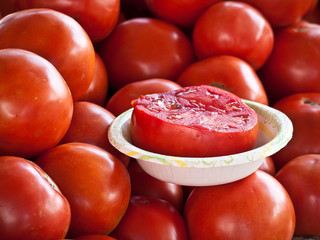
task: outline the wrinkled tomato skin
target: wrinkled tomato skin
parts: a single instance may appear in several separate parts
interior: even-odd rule
[[[1,239],[10,240],[17,240],[21,239],[30,240],[47,240],[64,238],[67,233],[71,217],[70,207],[68,201],[61,193],[50,177],[38,166],[35,163],[20,157],[6,156],[0,156],[0,222],[0,233]]]
[[[286,188],[292,200],[295,209],[296,219],[296,223],[295,234],[298,236],[320,236],[320,231],[319,227],[320,223],[320,207],[319,209],[320,201],[320,154],[304,154],[306,155],[301,155],[293,159],[284,166],[276,175],[276,177],[281,184]]]
[[[133,82],[126,85],[114,93],[108,101],[107,100],[106,109],[113,113],[116,116],[120,115],[123,112],[132,108],[132,102],[141,96],[147,94],[164,92],[177,89],[181,87],[178,83],[170,80],[157,78],[155,79],[149,79]]]
[[[123,154],[113,147],[110,143],[108,139],[108,128],[115,118],[115,116],[109,111],[99,105],[89,102],[82,101],[74,103],[74,109],[72,118],[71,123],[66,133],[60,142],[60,144],[74,142],[79,142],[91,144],[100,147],[104,149],[118,158],[127,166],[130,160],[130,157]]]
[[[56,11],[48,9],[30,9],[13,13],[6,16],[0,20],[0,49],[9,48],[19,48],[33,52],[45,58],[55,66],[69,86],[71,92],[74,100],[77,100],[84,95],[91,83],[94,74],[95,58],[95,52],[91,41],[86,33],[80,25],[73,19],[66,15]]]
[[[111,234],[111,236],[120,239],[132,240],[136,239],[143,240],[157,239],[162,240],[187,240],[188,238],[184,221],[179,212],[171,204],[164,200],[145,196],[132,196],[125,215],[115,230]]]
[[[194,49],[197,57],[201,59],[219,55],[231,55],[241,58],[246,61],[256,70],[262,66],[268,58],[272,50],[274,38],[273,31],[270,25],[262,15],[254,8],[247,4],[238,2],[228,1],[223,2],[219,2],[211,6],[203,13],[199,17],[193,29],[192,37]]]
[[[277,171],[293,158],[303,154],[316,154],[320,153],[320,130],[319,126],[320,118],[320,93],[301,93],[299,94],[294,94],[283,99],[277,102],[273,107],[287,115],[290,119],[293,125],[293,137],[285,147],[273,155],[272,156]]]
[[[194,53],[192,47],[191,42],[181,30],[172,24],[161,20],[150,18],[134,18],[123,22],[118,25],[105,41],[101,43],[99,53],[107,68],[109,76],[110,89],[117,90],[129,83],[152,78],[162,78],[174,81],[179,75],[190,63],[194,61]]]
[[[88,234],[103,234],[107,235],[116,227],[126,211],[130,198],[130,180],[128,172],[126,168],[121,161],[109,153],[96,146],[84,143],[66,143],[51,149],[38,157],[35,162],[50,175],[70,204],[72,217],[69,229],[67,235],[68,239]]]
[[[237,57],[225,55],[220,56],[216,56],[198,61],[188,66],[182,73],[177,80],[177,83],[181,85],[182,87],[198,85],[209,85],[219,87],[225,90],[227,90],[237,95],[238,97],[268,105],[268,99],[264,88],[258,76],[253,68],[245,61]]]
[[[10,155],[28,158],[32,158],[36,156],[59,143],[68,129],[71,122],[73,109],[73,100],[69,89],[61,75],[50,62],[39,56],[31,52],[19,49],[4,49],[0,51],[0,140],[0,155]]]
[[[253,239],[268,240],[272,239],[283,240],[291,240],[293,236],[295,227],[295,215],[292,202],[288,194],[282,185],[271,175],[260,170],[257,171],[245,178],[235,182],[222,185],[195,188],[189,196],[185,205],[184,212],[184,216],[189,234],[190,240],[197,239],[205,240],[213,239],[217,240],[230,239],[235,239],[244,240]]]

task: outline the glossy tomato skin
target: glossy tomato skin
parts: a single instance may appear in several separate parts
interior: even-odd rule
[[[178,210],[165,200],[144,196],[132,196],[125,215],[118,226],[110,235],[118,239],[134,240],[132,239],[147,240],[153,239],[156,240],[187,240],[188,238],[184,221]]]
[[[281,111],[289,117],[292,122],[294,131],[293,132],[293,137],[285,147],[278,152],[273,155],[272,157],[277,170],[278,170],[282,167],[289,161],[293,158],[303,154],[308,154],[313,153],[317,154],[320,153],[320,144],[319,140],[320,136],[320,129],[318,125],[320,120],[320,93],[303,93],[299,94],[294,94],[282,99],[276,103],[273,107]]]
[[[264,88],[258,76],[253,68],[245,61],[237,57],[226,55],[219,56],[215,56],[200,60],[190,65],[182,72],[177,81],[182,87],[198,85],[209,85],[219,87],[225,90],[227,90],[237,95],[238,97],[268,105],[268,99]]]
[[[67,233],[71,217],[70,207],[68,202],[52,180],[42,169],[33,162],[20,157],[6,156],[0,156],[0,207],[0,233],[1,239],[10,240],[16,240],[20,239],[31,240],[39,240],[37,239],[47,240],[64,238]]]
[[[133,82],[128,84],[124,86],[113,94],[109,100],[108,100],[106,105],[106,109],[113,113],[116,116],[120,115],[123,112],[132,108],[132,102],[141,96],[147,94],[164,92],[177,89],[181,87],[179,84],[173,81],[165,79],[156,78],[154,79],[149,79]]]
[[[84,143],[66,143],[55,147],[41,155],[36,159],[36,163],[50,175],[70,203],[72,217],[67,237],[72,238],[88,234],[104,234],[108,235],[117,225],[124,214],[128,205],[130,198],[130,179],[127,170],[120,160],[116,158],[111,154],[96,146]]]
[[[130,175],[131,185],[131,196],[148,196],[165,200],[169,202],[180,212],[182,210],[184,202],[183,190],[181,185],[179,185],[159,180],[146,173],[140,166],[136,160],[131,160],[128,166],[128,171]]]
[[[65,143],[75,142],[79,142],[91,144],[102,148],[112,154],[118,158],[127,166],[130,160],[130,157],[123,154],[113,147],[110,143],[108,139],[108,128],[115,118],[115,116],[109,111],[99,105],[90,102],[80,101],[74,103],[74,109],[72,118],[71,123],[66,133],[60,142],[60,144]]]
[[[105,38],[111,33],[117,22],[119,14],[120,8],[120,0],[86,0],[68,1],[68,2],[57,0],[30,0],[26,1],[22,0],[15,0],[15,5],[17,10],[20,10],[34,8],[50,8],[68,15],[78,21],[87,33],[92,41],[95,42],[100,41]]]
[[[271,175],[260,170],[257,171],[245,178],[235,182],[222,185],[195,188],[191,193],[185,205],[184,212],[184,216],[189,234],[190,240],[197,239],[205,240],[208,239],[240,239],[255,239],[268,240],[272,239],[287,240],[291,240],[294,233],[295,225],[295,215],[292,202],[288,194],[282,185]]]
[[[200,15],[193,29],[192,37],[194,49],[196,54],[199,59],[203,59],[209,57],[219,55],[230,55],[239,57],[246,61],[256,70],[262,66],[268,58],[272,50],[274,38],[273,31],[270,25],[264,17],[256,9],[249,5],[244,3],[231,1],[227,1],[223,2],[219,2],[210,6],[205,12]]]
[[[260,166],[259,169],[268,173],[272,175],[273,176],[275,176],[276,172],[276,170],[275,165],[271,156],[267,156],[269,157],[265,157],[264,160]]]
[[[103,235],[99,235],[93,234],[95,235],[86,235],[75,238],[72,240],[117,240],[114,238],[109,236]]]
[[[320,231],[319,227],[320,223],[320,211],[319,207],[320,201],[320,154],[304,154],[293,159],[277,172],[276,177],[288,192],[292,200],[295,209],[296,219],[295,235],[304,236],[320,236]]]
[[[43,58],[31,52],[19,49],[4,49],[0,51],[0,106],[0,137],[1,141],[0,146],[0,155],[10,155],[24,157],[34,157],[59,143],[66,132],[71,122],[73,107],[73,100],[69,89],[61,75],[52,64]]]
[[[179,75],[190,63],[194,61],[194,55],[191,42],[181,30],[172,24],[161,20],[150,18],[133,18],[119,24],[109,36],[102,44],[99,52],[108,70],[110,87],[115,90],[117,90],[129,83],[152,78],[163,78],[174,81]]]
[[[92,43],[88,36],[81,26],[73,19],[66,15],[56,11],[48,9],[30,9],[9,14],[0,20],[0,49],[9,48],[19,48],[33,52],[41,56],[46,59],[54,65],[68,84],[74,100],[77,100],[84,95],[91,83],[94,74],[95,54]]]
[[[320,74],[320,53],[319,49],[320,39],[320,25],[304,22],[300,22],[300,23],[278,30],[275,34],[274,48],[270,57],[263,67],[259,70],[258,74],[265,87],[265,89],[272,105],[281,99],[292,94],[304,92],[320,92],[320,86],[319,82]]]

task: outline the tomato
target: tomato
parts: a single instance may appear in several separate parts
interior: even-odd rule
[[[71,215],[69,203],[49,176],[38,166],[35,163],[20,157],[6,156],[0,156],[0,222],[0,233],[1,239],[10,240],[18,240],[22,239],[29,240],[44,240],[65,238],[70,223]]]
[[[31,9],[13,13],[4,17],[0,21],[0,49],[9,48],[19,48],[33,52],[45,58],[55,66],[69,86],[71,92],[74,100],[78,99],[84,95],[91,83],[94,74],[95,54],[93,46],[91,41],[81,26],[73,19],[66,15],[56,11],[48,9]]]
[[[255,101],[263,104],[268,105],[268,100],[267,95],[261,82],[254,69],[245,61],[237,57],[226,55],[222,55],[220,56],[214,56],[196,62],[188,66],[182,73],[177,80],[177,83],[184,87],[188,86],[201,85],[205,84],[206,85],[216,86],[229,91],[244,99]]]
[[[184,212],[184,216],[189,234],[190,240],[197,239],[205,240],[208,239],[231,239],[246,240],[251,239],[268,240],[272,239],[285,240],[291,240],[294,233],[295,225],[295,215],[292,202],[288,194],[282,185],[271,175],[260,170],[258,170],[242,180],[222,185],[195,188],[191,193],[185,205]]]
[[[108,89],[108,79],[107,70],[100,56],[96,53],[95,56],[95,72],[91,83],[85,94],[77,101],[86,101],[90,102],[103,106],[105,105],[107,99]]]
[[[128,171],[130,175],[131,189],[131,195],[136,196],[148,196],[157,198],[165,200],[169,202],[179,211],[181,211],[184,203],[183,192],[182,186],[180,185],[159,180],[146,173],[140,166],[136,160],[131,160],[128,166]]]
[[[73,107],[73,102],[69,89],[61,75],[52,64],[43,58],[31,52],[19,49],[4,49],[0,51],[0,140],[0,155],[10,155],[24,157],[33,157],[54,146],[60,141],[68,129],[71,122]]]
[[[117,240],[114,238],[109,236],[103,235],[83,235],[85,236],[81,236],[73,239],[74,240]]]
[[[134,103],[134,107],[131,119],[131,135],[133,143],[138,147],[153,152],[176,156],[201,157],[206,157],[232,154],[242,152],[253,148],[258,134],[258,123],[257,116],[254,111],[242,102],[236,95],[218,88],[202,85],[182,88],[164,93],[154,94],[149,94],[141,97]]]
[[[66,143],[55,147],[42,154],[36,159],[36,163],[53,179],[70,204],[72,217],[67,236],[72,238],[88,234],[109,234],[118,224],[126,211],[130,198],[130,179],[126,168],[121,161],[102,149],[96,146],[84,143]]]
[[[251,5],[261,12],[272,26],[272,27],[276,28],[288,26],[293,24],[299,21],[313,5],[314,0],[280,0],[282,1],[274,0],[239,0],[246,3]]]
[[[212,5],[203,13],[199,17],[194,27],[192,36],[194,49],[196,54],[199,59],[203,59],[209,57],[219,55],[230,55],[239,57],[246,61],[256,70],[262,66],[268,58],[272,50],[274,38],[273,31],[270,25],[264,17],[254,8],[247,4],[233,1],[227,1],[225,2],[220,2]]]
[[[211,5],[222,0],[187,0],[183,1],[179,0],[145,0],[146,5],[152,14],[158,18],[163,19],[183,28],[191,28],[194,24],[200,15]]]
[[[134,18],[120,23],[109,36],[101,45],[99,53],[106,66],[108,71],[110,87],[115,90],[117,90],[129,83],[152,78],[163,78],[174,81],[179,75],[190,63],[194,61],[194,55],[191,43],[185,34],[177,27],[167,22],[161,20],[149,18]]]
[[[293,158],[303,154],[320,153],[320,130],[319,126],[320,118],[320,93],[303,93],[299,94],[294,94],[282,99],[276,103],[273,107],[281,111],[289,117],[292,122],[294,131],[293,132],[293,137],[285,147],[278,152],[273,155],[272,157],[277,170],[278,170],[282,167],[289,161]]]
[[[320,50],[320,25],[304,22],[300,22],[300,23],[278,30],[275,34],[274,48],[270,57],[263,67],[259,70],[258,74],[264,86],[270,101],[272,105],[281,99],[292,94],[306,92],[320,92]]]
[[[164,200],[145,196],[133,196],[131,200],[125,215],[115,230],[110,235],[118,239],[122,239],[131,240],[131,239],[148,240],[152,239],[157,240],[163,239],[164,240],[186,240],[188,239],[185,225],[182,217],[178,211],[171,204]]]
[[[275,165],[271,156],[268,156],[267,158],[266,156],[260,167],[259,168],[259,169],[264,171],[272,175],[273,177],[276,173]]]
[[[74,102],[74,109],[72,119],[70,126],[68,130],[60,142],[61,143],[79,142],[91,144],[100,147],[104,149],[118,158],[127,166],[131,158],[127,156],[120,152],[111,145],[108,139],[108,128],[115,118],[113,114],[104,108],[96,104],[89,102]]]
[[[296,223],[295,234],[302,236],[320,236],[320,207],[319,209],[320,201],[320,154],[305,154],[297,157],[288,162],[276,175],[276,177],[288,192],[292,200],[295,209],[296,219]]]
[[[129,109],[132,108],[131,102],[136,99],[143,95],[154,93],[159,93],[177,89],[182,87],[175,82],[170,80],[157,78],[155,79],[150,79],[133,82],[126,85],[114,93],[108,101],[107,100],[106,109],[112,112],[116,116],[120,115],[120,114]]]

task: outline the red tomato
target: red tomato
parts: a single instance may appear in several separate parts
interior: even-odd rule
[[[77,101],[86,101],[98,104],[98,105],[103,106],[105,105],[107,99],[108,89],[108,79],[107,70],[100,56],[96,53],[95,56],[95,72],[91,83],[85,94]]]
[[[193,27],[194,24],[200,15],[211,5],[222,0],[183,0],[185,1],[177,0],[145,0],[146,5],[152,14],[157,17],[163,19],[172,23],[180,27],[187,28]]]
[[[299,21],[308,10],[312,7],[311,4],[314,0],[280,0],[282,1],[276,0],[239,0],[245,2],[251,5],[261,12],[272,26],[275,28],[281,27],[288,26],[295,23]]]
[[[65,238],[70,223],[71,215],[69,203],[49,176],[39,167],[35,163],[22,158],[10,156],[0,156],[0,215],[0,233],[1,239],[10,240],[47,240]]]
[[[121,239],[132,240],[136,239],[143,240],[151,240],[149,239],[158,240],[186,240],[188,239],[185,225],[182,217],[178,211],[171,204],[164,200],[145,196],[133,196],[131,199],[126,213],[117,227],[110,235],[116,238]]]
[[[201,60],[190,65],[186,68],[178,78],[177,83],[184,87],[198,85],[209,85],[218,87],[231,92],[242,98],[258,102],[263,104],[268,105],[268,99],[266,93],[262,84],[254,69],[249,64],[243,60],[233,56],[223,55],[221,56],[216,56]]]
[[[242,152],[253,148],[258,134],[258,123],[257,116],[254,111],[242,102],[236,95],[218,88],[202,85],[182,88],[164,93],[154,94],[149,94],[141,97],[135,102],[131,120],[131,135],[133,143],[138,147],[153,152],[176,156],[203,157],[225,155]]]
[[[296,219],[296,223],[295,234],[302,236],[320,236],[320,207],[319,209],[320,201],[320,154],[304,154],[306,155],[301,155],[293,159],[284,166],[276,175],[276,177],[288,192],[292,200],[295,209]]]
[[[55,66],[69,86],[74,100],[78,99],[85,94],[92,80],[94,73],[94,66],[95,54],[92,43],[84,30],[75,20],[68,16],[56,11],[48,9],[32,9],[28,10],[16,12],[6,16],[0,20],[0,49],[9,48],[21,48],[35,53],[45,58]]]
[[[218,55],[232,55],[241,58],[249,63],[255,70],[260,68],[265,62],[269,56],[272,50],[274,40],[273,31],[270,25],[262,15],[254,8],[247,4],[238,2],[227,1],[214,4],[201,14],[196,23],[193,30],[193,45],[197,56],[201,59]]]
[[[158,79],[148,79],[130,83],[126,85],[114,93],[111,97],[107,102],[106,109],[112,112],[116,116],[120,115],[120,114],[129,109],[132,108],[132,101],[138,99],[141,95],[145,95],[147,94],[164,92],[181,88],[181,86],[175,82],[166,79],[162,79],[156,78]]]
[[[278,30],[275,34],[275,39],[273,52],[268,60],[258,73],[267,93],[269,99],[272,104],[281,99],[292,94],[306,92],[320,92],[320,25],[303,22]]]
[[[80,142],[94,145],[100,147],[104,149],[118,158],[127,166],[130,160],[130,158],[119,151],[111,145],[108,139],[108,128],[115,118],[113,114],[104,108],[96,104],[88,102],[75,102],[74,105],[74,109],[71,123],[69,128],[60,143]]]
[[[185,205],[184,212],[184,216],[189,234],[190,240],[197,239],[205,240],[208,239],[222,240],[229,239],[246,240],[251,239],[268,240],[272,239],[283,240],[291,240],[294,233],[295,225],[295,215],[292,202],[288,194],[284,188],[274,177],[258,169],[256,172],[241,180],[234,182],[222,185],[195,188],[191,193]]]
[[[266,156],[262,164],[259,168],[259,169],[268,173],[272,175],[273,177],[276,173],[276,171],[275,166],[273,160],[271,156],[268,156],[267,158]]]
[[[272,156],[277,170],[278,170],[282,167],[289,161],[293,158],[303,154],[316,153],[314,154],[320,153],[320,130],[319,126],[320,118],[320,93],[303,93],[301,94],[295,94],[282,99],[276,103],[273,107],[281,111],[287,115],[292,122],[294,131],[293,132],[293,137],[285,147],[276,153]]]
[[[43,58],[31,52],[19,49],[4,49],[0,51],[0,140],[0,155],[11,155],[25,157],[33,157],[54,146],[60,141],[68,129],[72,118],[73,104],[72,97],[68,87],[56,68],[49,62]]]
[[[103,235],[83,235],[85,236],[81,236],[73,239],[74,240],[117,240],[114,238],[109,236]]]
[[[117,158],[100,148],[89,144],[81,143],[67,143],[55,147],[41,155],[36,159],[36,163],[50,175],[70,203],[72,217],[67,236],[72,238],[88,234],[109,234],[118,224],[126,211],[130,198],[130,180],[128,172],[124,165]]]
[[[67,2],[59,0],[13,0],[15,8],[16,10],[20,10],[34,8],[48,8],[53,9],[68,15],[77,20],[84,29],[88,34],[92,41],[96,42],[101,40],[107,37],[111,32],[115,26],[117,22],[119,14],[120,8],[120,0],[78,0],[74,1],[72,0]]]
[[[110,87],[115,90],[117,90],[129,83],[152,78],[164,78],[174,81],[187,66],[194,61],[194,56],[191,42],[183,32],[175,26],[164,21],[150,18],[133,18],[119,24],[105,41],[101,44],[100,55],[105,64],[108,71]]]
[[[131,185],[131,195],[136,196],[148,196],[165,200],[169,202],[179,211],[181,211],[184,203],[183,192],[182,186],[175,184],[159,180],[146,173],[140,166],[136,160],[131,160],[128,166],[128,171],[130,175]]]

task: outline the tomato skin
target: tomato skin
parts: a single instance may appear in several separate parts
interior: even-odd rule
[[[132,239],[147,240],[153,239],[156,240],[187,240],[188,238],[183,218],[177,210],[171,204],[164,200],[145,196],[132,196],[125,215],[115,230],[110,235],[118,239],[134,240]]]
[[[273,176],[275,176],[276,172],[275,165],[271,156],[268,156],[267,158],[266,156],[263,162],[259,168],[259,169],[268,173],[272,175]]]
[[[231,92],[244,99],[255,101],[263,104],[268,105],[268,98],[263,86],[258,76],[255,71],[247,62],[237,57],[226,55],[219,56],[215,56],[204,59],[191,64],[182,72],[177,81],[182,87],[198,85],[209,85],[218,87]]]
[[[82,143],[66,143],[55,147],[42,154],[36,159],[36,163],[50,175],[70,203],[72,217],[67,237],[72,238],[88,234],[109,234],[117,225],[124,214],[128,205],[130,198],[130,179],[126,168],[119,160],[109,153],[100,148],[93,145]]]
[[[9,48],[19,48],[33,52],[45,58],[55,66],[69,86],[71,92],[74,100],[78,99],[84,95],[91,83],[94,74],[95,54],[93,46],[91,41],[81,26],[73,19],[66,15],[56,11],[48,9],[30,9],[9,14],[0,20],[0,49]]]
[[[255,239],[268,240],[272,239],[287,240],[291,240],[295,229],[295,215],[292,202],[288,194],[281,184],[271,175],[260,170],[257,171],[245,178],[235,182],[222,185],[195,188],[191,193],[185,205],[184,212],[184,216],[189,234],[190,240],[197,239],[205,240],[208,239],[247,239]]]
[[[106,109],[112,112],[116,116],[120,115],[120,114],[129,109],[132,108],[132,101],[135,100],[141,96],[147,94],[164,92],[177,89],[181,87],[179,84],[173,81],[165,79],[156,78],[154,79],[148,79],[130,83],[126,85],[114,93],[108,101],[106,105]]]
[[[130,157],[120,152],[111,145],[108,139],[108,128],[115,118],[113,114],[104,108],[99,105],[89,102],[82,101],[84,102],[74,102],[74,109],[72,118],[71,123],[66,133],[60,142],[60,144],[74,142],[79,142],[91,144],[102,148],[112,154],[123,162],[126,167],[130,161]]]
[[[293,132],[293,137],[285,147],[278,152],[273,155],[272,157],[277,170],[278,170],[282,167],[289,161],[293,158],[303,154],[308,154],[313,153],[315,154],[320,153],[320,145],[319,141],[320,137],[320,130],[319,126],[320,116],[320,93],[303,93],[299,94],[294,94],[282,99],[276,103],[273,107],[281,111],[289,117],[292,122],[294,131]]]
[[[305,154],[297,157],[288,162],[286,165],[277,172],[276,177],[281,184],[286,188],[292,200],[295,209],[296,219],[295,235],[302,236],[320,236],[320,231],[319,227],[320,223],[320,210],[319,206],[320,202],[320,154]]]
[[[73,239],[74,240],[117,240],[114,238],[109,236],[103,235],[83,235],[85,236],[81,236]]]
[[[167,22],[161,20],[149,18],[133,18],[120,23],[109,36],[106,40],[101,43],[101,47],[99,53],[105,64],[108,70],[110,87],[114,90],[117,90],[129,83],[152,78],[162,78],[174,81],[179,75],[190,63],[194,61],[194,55],[191,42],[183,32],[175,26]]]
[[[61,75],[50,62],[39,56],[31,52],[20,49],[4,49],[0,51],[0,106],[0,155],[10,155],[24,157],[34,157],[46,150],[58,144],[68,129],[71,122],[73,107],[73,100],[69,89]]]
[[[64,238],[67,233],[71,217],[70,207],[68,202],[46,173],[38,166],[35,163],[20,157],[6,156],[0,156],[0,206],[0,219],[1,223],[0,228],[0,233],[1,239],[12,240],[24,239],[27,240],[36,240],[40,239],[44,240]]]
[[[227,2],[220,2],[212,5],[203,13],[199,17],[193,29],[192,37],[194,49],[196,54],[199,59],[203,59],[209,57],[219,55],[230,55],[239,57],[246,61],[256,70],[262,66],[268,58],[272,50],[274,38],[273,31],[270,25],[262,15],[255,9],[249,5],[241,2],[225,1]]]

